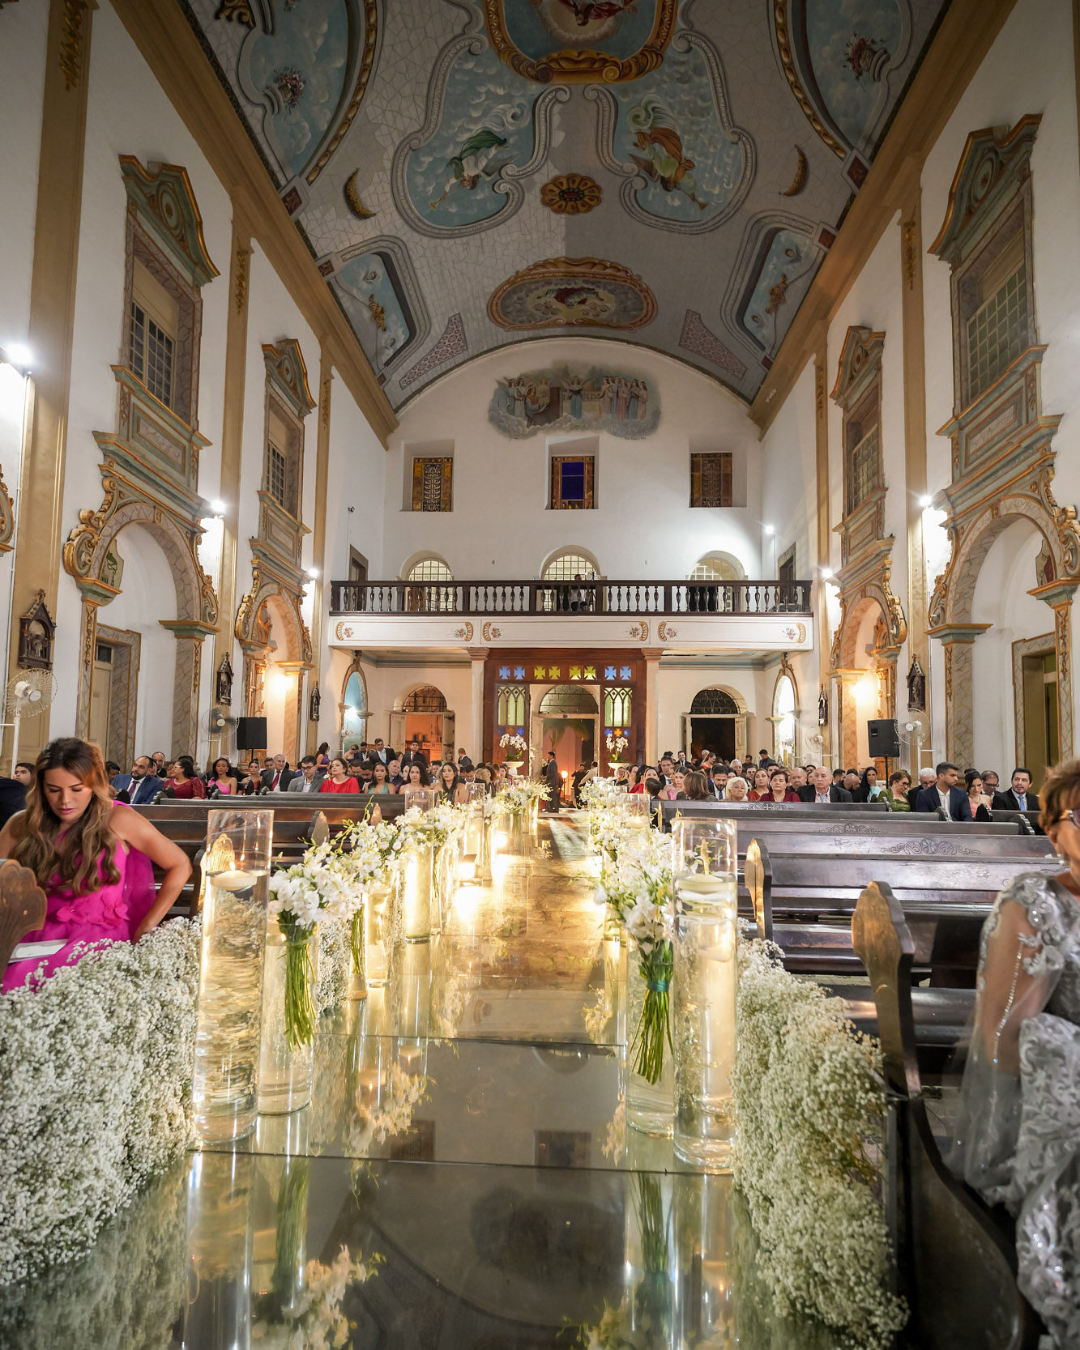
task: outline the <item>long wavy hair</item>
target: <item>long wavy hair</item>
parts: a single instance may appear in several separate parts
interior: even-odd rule
[[[33,782],[27,794],[26,811],[22,834],[12,847],[12,857],[34,871],[38,884],[46,888],[55,876],[78,895],[99,890],[104,882],[115,884],[121,877],[113,856],[117,837],[111,826],[112,804],[102,755],[98,746],[76,738],[60,738],[47,744],[35,762]],[[44,779],[47,771],[61,769],[80,779],[94,794],[84,813],[67,830],[47,801]]]

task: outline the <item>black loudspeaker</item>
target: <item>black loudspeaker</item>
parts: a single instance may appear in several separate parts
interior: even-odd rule
[[[879,759],[883,758],[896,759],[900,754],[900,743],[897,720],[893,719],[874,719],[867,722],[869,750],[870,757]]]
[[[238,717],[236,724],[238,750],[251,750],[267,748],[267,719],[263,717],[249,717]]]

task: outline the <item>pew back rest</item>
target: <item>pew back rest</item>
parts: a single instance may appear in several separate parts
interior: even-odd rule
[[[44,891],[38,886],[34,872],[12,859],[0,863],[0,973],[7,967],[13,951],[25,934],[36,931],[42,927],[46,919],[47,903]]]

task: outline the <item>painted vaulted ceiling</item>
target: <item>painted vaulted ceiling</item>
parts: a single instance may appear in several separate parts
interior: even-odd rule
[[[473,357],[520,339],[573,333],[626,340],[684,360],[751,401],[844,217],[947,0],[180,0],[298,228],[302,231],[396,410],[434,379]]]

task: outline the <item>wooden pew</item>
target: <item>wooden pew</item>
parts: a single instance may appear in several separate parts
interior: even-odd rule
[[[916,945],[900,903],[888,886],[874,883],[861,893],[852,922],[853,944],[870,977],[891,1100],[886,1145],[886,1207],[900,1279],[900,1289],[911,1307],[911,1320],[903,1335],[905,1344],[924,1350],[949,1350],[976,1343],[984,1350],[1034,1350],[1040,1335],[1040,1321],[1020,1293],[1015,1283],[1015,1252],[1008,1220],[992,1211],[954,1177],[944,1163],[927,1116],[917,1058],[912,976]]]
[[[766,815],[776,815],[784,818],[820,821],[825,815],[841,817],[846,820],[858,820],[863,817],[887,818],[895,814],[889,812],[884,802],[831,804],[827,807],[806,803],[729,802],[716,800],[696,801],[665,801],[659,802],[661,827],[666,833],[670,830],[672,821],[676,816],[714,818],[759,818]],[[899,816],[913,813],[894,813]]]
[[[39,930],[45,922],[47,911],[47,901],[44,891],[38,886],[34,872],[13,860],[9,859],[0,864],[0,974],[6,969],[15,948],[26,934]]]

